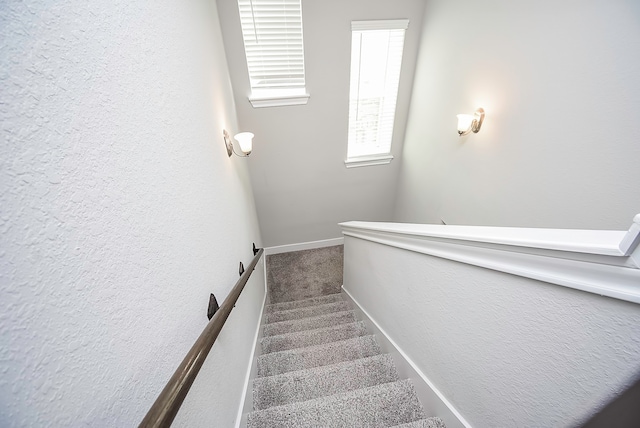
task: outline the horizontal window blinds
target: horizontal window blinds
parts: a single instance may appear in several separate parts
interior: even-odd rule
[[[252,92],[258,96],[261,92],[276,95],[280,92],[284,94],[293,91],[305,92],[305,84],[301,0],[238,0],[242,28],[247,62]]]
[[[347,159],[366,156],[390,154],[404,42],[405,30],[408,26],[408,20],[390,20],[388,21],[360,21],[352,22],[352,45],[348,143]]]

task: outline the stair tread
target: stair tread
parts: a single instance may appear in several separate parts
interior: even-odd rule
[[[248,416],[248,428],[264,427],[268,428],[273,427],[286,428],[330,426],[335,427],[389,427],[425,418],[424,410],[418,400],[412,383],[408,380],[402,380],[347,392],[326,397],[269,408],[252,412]]]
[[[301,300],[297,300],[266,305],[265,308],[265,313],[269,314],[273,312],[309,306],[313,306],[324,303],[336,302],[341,301],[345,301],[341,293],[336,293],[323,296],[309,298]]]
[[[295,349],[276,352],[259,356],[257,362],[257,377],[263,377],[316,367],[373,356],[381,353],[380,348],[373,335],[367,335],[345,340]]]
[[[392,357],[386,353],[375,356],[318,367],[255,379],[253,383],[253,396],[254,410],[260,410],[299,401],[306,401],[317,398],[400,380]]]
[[[445,424],[440,418],[436,417],[432,417],[430,418],[422,419],[404,424],[394,426],[393,428],[446,428]]]
[[[339,312],[352,309],[351,305],[345,301],[338,301],[340,302],[335,302],[318,305],[279,311],[265,315],[265,324],[296,319],[300,319],[312,317],[333,312]]]
[[[360,321],[351,323],[296,332],[289,333],[273,336],[265,337],[260,341],[262,348],[262,353],[264,354],[321,344],[343,340],[355,337],[364,336],[368,335],[366,326],[364,322]]]
[[[354,310],[347,311],[333,312],[312,317],[271,323],[263,325],[263,337],[273,336],[290,332],[302,331],[342,324],[358,321]]]

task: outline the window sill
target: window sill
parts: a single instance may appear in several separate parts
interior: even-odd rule
[[[366,156],[355,158],[351,158],[344,161],[347,168],[351,168],[369,166],[389,164],[393,159],[393,155],[373,155],[371,156]]]
[[[276,107],[283,106],[306,105],[310,96],[309,94],[304,94],[300,95],[287,95],[281,96],[259,97],[249,97],[249,100],[254,108]]]

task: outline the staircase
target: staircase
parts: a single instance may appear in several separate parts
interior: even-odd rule
[[[262,352],[257,361],[257,376],[253,383],[253,395],[254,411],[248,414],[247,424],[248,428],[325,427],[368,427],[445,428],[440,418],[427,418],[410,380],[400,380],[391,356],[382,353],[373,335],[369,334],[364,323],[358,320],[349,303],[339,293],[266,306],[261,346]]]

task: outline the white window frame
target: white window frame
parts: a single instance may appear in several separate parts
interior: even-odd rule
[[[304,51],[302,23],[302,9],[301,0],[238,0],[238,4],[251,90],[249,100],[254,108],[307,104],[309,97],[306,88],[304,64]]]
[[[409,23],[408,19],[396,20],[352,21],[352,42],[349,113],[349,123],[346,168],[387,164],[392,161],[391,149],[404,45],[405,33]],[[381,50],[375,39],[382,40],[386,43],[386,49],[382,50],[385,56],[380,56]],[[372,80],[380,84],[369,84]],[[362,67],[369,65],[367,69]]]

